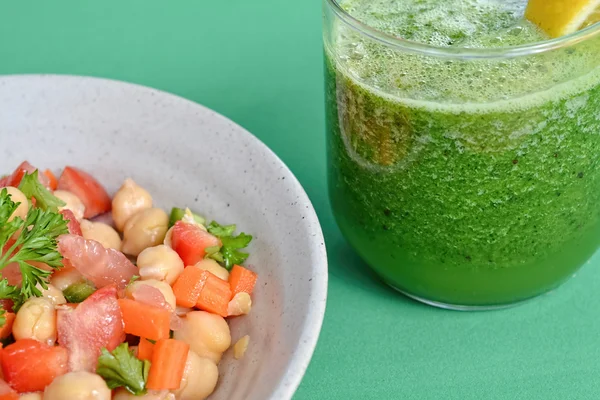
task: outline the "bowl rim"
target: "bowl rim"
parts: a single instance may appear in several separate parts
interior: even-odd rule
[[[325,314],[328,288],[328,260],[323,231],[315,209],[306,191],[289,167],[263,142],[259,138],[242,126],[216,111],[194,101],[173,93],[143,85],[110,78],[67,74],[8,74],[0,76],[0,84],[7,80],[26,80],[37,79],[42,80],[95,81],[102,84],[115,85],[150,92],[161,96],[170,97],[193,107],[197,107],[210,114],[215,118],[223,119],[247,135],[257,147],[271,157],[291,178],[285,181],[293,184],[301,203],[307,206],[306,223],[313,227],[315,235],[308,239],[313,243],[311,252],[317,256],[313,266],[315,279],[312,280],[308,297],[311,301],[298,342],[288,363],[285,372],[273,390],[269,400],[284,400],[291,399],[299,386],[311,360],[317,344],[321,331]]]

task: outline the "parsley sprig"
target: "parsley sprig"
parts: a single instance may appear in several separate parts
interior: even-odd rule
[[[46,209],[30,207],[24,220],[18,217],[8,220],[19,205],[12,200],[6,189],[1,189],[0,194],[0,248],[4,249],[4,253],[0,258],[0,271],[11,263],[17,263],[23,278],[22,284],[20,288],[9,285],[6,279],[0,281],[0,298],[10,298],[19,304],[33,296],[42,296],[36,285],[46,288],[51,271],[46,271],[31,264],[31,262],[39,262],[44,263],[55,269],[62,267],[62,257],[57,248],[57,236],[68,233],[67,224],[62,215],[52,210],[53,206],[47,206]],[[31,183],[29,185],[35,186],[37,184]],[[23,177],[32,176],[37,176],[34,174]],[[40,193],[39,187],[36,192]],[[38,181],[37,185],[41,186]]]
[[[208,232],[218,237],[222,243],[221,247],[215,247],[207,248],[206,250],[208,257],[222,263],[227,270],[231,270],[234,264],[241,264],[248,258],[249,254],[238,250],[241,250],[248,246],[252,239],[252,236],[244,233],[243,232],[236,236],[234,234],[236,229],[236,225],[227,225],[223,226],[214,221],[212,221],[207,227]]]
[[[146,384],[151,363],[147,360],[139,360],[129,348],[127,343],[122,343],[111,352],[104,348],[101,351],[97,366],[96,373],[102,377],[106,382],[109,388],[112,389],[119,387],[123,387],[131,393],[135,395],[140,395],[146,393]]]
[[[22,179],[19,188],[27,198],[36,198],[36,207],[56,212],[58,211],[58,207],[65,206],[65,202],[55,196],[39,182],[38,175],[38,170],[36,170],[31,174],[25,174]]]

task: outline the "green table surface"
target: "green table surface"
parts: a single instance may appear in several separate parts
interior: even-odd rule
[[[138,83],[175,93],[215,109],[253,132],[277,153],[299,178],[312,200],[320,217],[329,253],[329,299],[321,337],[310,366],[295,399],[529,399],[600,399],[600,274],[597,270],[598,258],[558,290],[519,307],[498,312],[462,313],[438,310],[412,302],[380,284],[350,248],[337,229],[329,207],[326,187],[321,32],[321,9],[320,0],[170,0],[57,0],[53,1],[4,1],[0,3],[0,74],[31,73],[53,73],[101,76]]]

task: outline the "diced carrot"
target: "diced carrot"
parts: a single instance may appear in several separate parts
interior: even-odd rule
[[[13,391],[13,392],[6,393],[4,394],[0,394],[0,400],[19,400],[20,397],[18,393]]]
[[[238,265],[234,265],[230,273],[229,277],[229,281],[232,293],[232,297],[241,292],[245,292],[251,295],[257,280],[257,275],[256,273]]]
[[[223,317],[227,317],[228,313],[228,304],[231,299],[231,290],[228,282],[220,278],[207,271],[203,272],[208,275],[200,292],[196,305],[198,309],[220,315]]]
[[[146,387],[152,390],[174,390],[179,388],[183,375],[189,349],[189,345],[185,342],[173,339],[158,340],[155,345],[152,357],[151,364]]]
[[[134,300],[126,299],[118,299],[123,319],[125,333],[154,340],[169,338],[170,312],[163,308],[148,305]]]
[[[58,180],[51,170],[47,169],[43,172],[45,174],[44,175],[48,177],[49,181],[49,188],[52,190],[56,190],[58,184]]]
[[[184,307],[194,307],[198,300],[202,288],[207,276],[206,271],[199,268],[193,265],[192,265],[185,268],[173,285],[173,289],[176,299],[176,305]]]
[[[0,339],[3,339],[7,337],[12,333],[12,329],[13,323],[15,319],[16,314],[11,312],[5,312],[4,315],[5,321],[4,325],[0,328]]]
[[[138,359],[143,360],[151,360],[155,344],[149,341],[148,339],[141,337],[138,346],[138,353],[137,355]]]

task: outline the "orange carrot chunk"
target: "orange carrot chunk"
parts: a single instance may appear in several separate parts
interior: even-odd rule
[[[223,317],[227,317],[228,313],[228,304],[232,296],[230,287],[228,282],[219,278],[208,271],[204,271],[206,277],[196,304],[198,309],[220,315]]]
[[[42,173],[49,179],[49,188],[52,190],[56,190],[56,189],[58,185],[58,180],[51,170],[47,169]]]
[[[118,299],[123,319],[125,333],[153,340],[158,340],[168,338],[169,334],[170,315],[169,311],[163,308],[152,306],[128,299]]]
[[[11,312],[5,312],[4,315],[5,321],[4,325],[0,328],[0,339],[2,339],[6,338],[12,333],[12,329],[13,323],[15,319],[16,314]]]
[[[179,388],[183,375],[189,349],[189,345],[185,342],[173,339],[158,340],[154,347],[151,361],[151,365],[146,386],[149,390],[174,390]]]
[[[154,343],[145,338],[141,337],[140,340],[138,347],[138,353],[137,355],[138,359],[143,360],[147,360],[151,361],[152,356],[154,347]]]
[[[193,265],[185,268],[182,274],[178,278],[173,285],[173,291],[175,295],[177,305],[183,307],[194,307],[197,302],[206,277],[205,271]]]
[[[232,293],[232,297],[241,292],[245,292],[251,295],[257,280],[257,275],[256,273],[238,265],[234,265],[230,273],[229,278],[229,282],[231,289]]]

